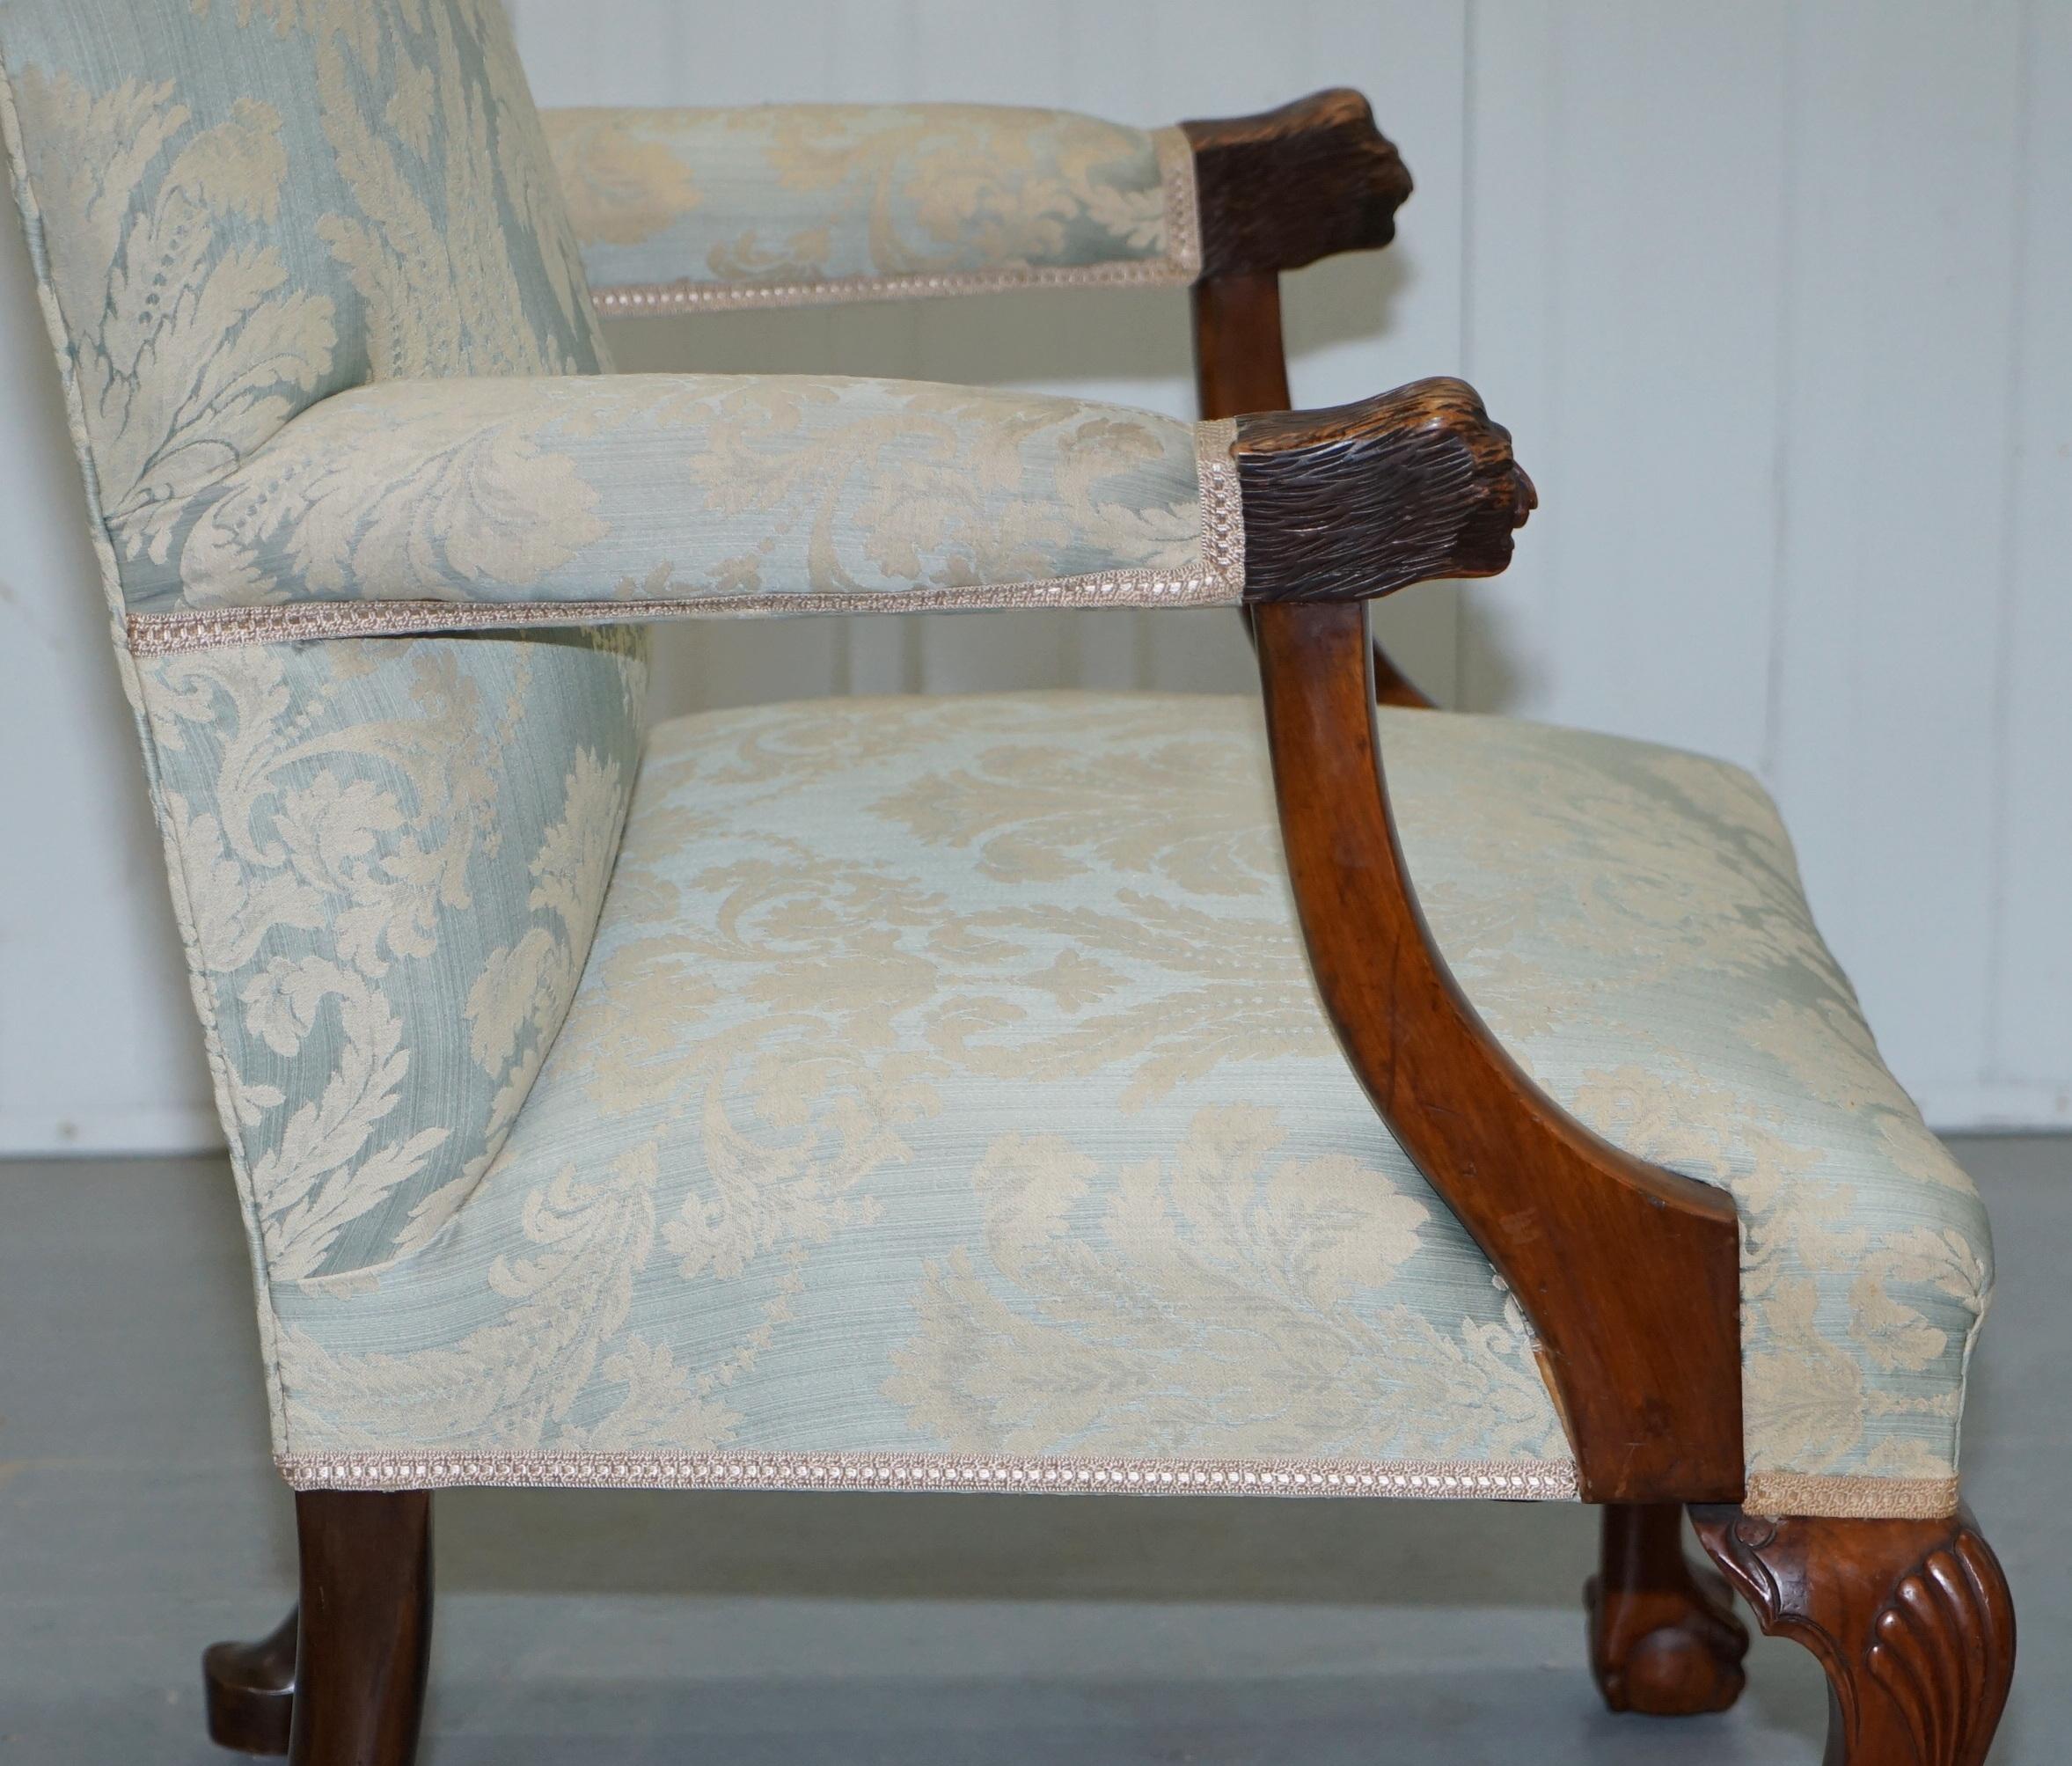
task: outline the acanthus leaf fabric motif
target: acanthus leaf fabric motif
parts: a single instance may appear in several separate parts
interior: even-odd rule
[[[69,0],[19,0],[0,27],[18,179],[47,296],[54,303],[100,514],[117,531],[121,575],[164,564],[175,510],[246,462],[296,414],[333,394],[368,381],[467,374],[593,374],[607,362],[575,244],[501,6],[490,0],[213,0],[124,11],[107,29]]]
[[[718,109],[562,108],[544,113],[545,128],[590,277],[608,311],[813,301],[1056,282],[1185,282],[1197,271],[1190,150],[1177,129],[1146,131],[1065,112],[1007,106],[937,105],[770,105]]]
[[[297,419],[245,464],[185,502],[113,522],[135,613],[361,600],[567,604],[736,608],[996,589],[1041,598],[1064,584],[1121,601],[1236,599],[1242,585],[1206,563],[1197,426],[1112,406],[1053,396],[840,377],[632,375],[387,382],[334,396]]]
[[[334,1277],[405,1254],[436,1233],[479,1182],[508,1133],[574,993],[604,893],[637,763],[646,664],[638,635],[620,628],[540,639],[228,649],[145,661],[141,670],[165,823],[197,986],[208,993],[233,1139],[273,1283]]]
[[[655,732],[585,978],[523,1113],[486,1177],[441,1235],[372,1280],[409,1311],[348,1300],[319,1283],[280,1296],[294,1464],[397,1449],[510,1456],[520,1466],[594,1455],[1002,1455],[1053,1465],[1098,1458],[1549,1467],[1567,1457],[1523,1317],[1453,1219],[1387,1137],[1337,1053],[1307,981],[1279,867],[1256,707],[1234,700],[1061,694],[781,707],[682,720]],[[1746,1220],[1744,1292],[1751,1476],[1838,1478],[1844,1502],[1931,1501],[1952,1475],[1965,1359],[1989,1286],[1990,1251],[1976,1197],[1878,1062],[1847,987],[1812,927],[1775,814],[1746,774],[1668,750],[1495,720],[1382,714],[1409,858],[1440,943],[1499,1036],[1566,1104],[1622,1147],[1733,1191]]]
[[[546,144],[495,0],[213,0],[97,33],[89,9],[23,0],[3,40],[18,181],[127,612],[203,616],[166,644],[210,641],[206,616],[226,609],[348,601],[540,603],[556,623],[593,604],[767,612],[876,595],[887,605],[1236,601],[1242,564],[1205,546],[1202,459],[1218,438],[1150,413],[1035,395],[823,377],[599,377],[607,361]],[[1164,237],[1171,194],[1151,137],[1082,119],[978,111],[935,119],[794,114],[772,126],[809,184],[868,137],[883,161],[943,168],[977,142],[992,156],[966,220],[988,242],[1073,255],[1087,205],[1148,252]],[[412,620],[282,627],[282,632],[426,628]]]

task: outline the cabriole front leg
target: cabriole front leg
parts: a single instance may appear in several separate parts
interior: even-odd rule
[[[2015,1616],[2003,1572],[1967,1512],[1930,1521],[1818,1518],[1765,1519],[1724,1506],[1692,1508],[1699,1540],[1754,1610],[1765,1633],[1791,1638],[1815,1654],[1828,1678],[1831,1714],[1826,1766],[1984,1766],[2009,1690],[2015,1656]]]

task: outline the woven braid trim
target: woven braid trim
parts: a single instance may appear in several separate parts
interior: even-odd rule
[[[1935,1520],[1954,1514],[1959,1506],[1959,1480],[1955,1478],[1907,1479],[1757,1471],[1749,1474],[1741,1506],[1746,1513],[1768,1518],[1806,1516],[1844,1518]]]
[[[1576,1467],[1569,1461],[1499,1462],[1058,1458],[932,1454],[707,1453],[288,1455],[275,1462],[296,1490],[414,1490],[462,1486],[941,1491],[1032,1493],[1222,1494],[1276,1497],[1365,1496],[1453,1499],[1577,1500]]]

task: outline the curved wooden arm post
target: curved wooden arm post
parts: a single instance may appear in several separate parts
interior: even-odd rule
[[[1576,1448],[1585,1500],[1636,1502],[1743,1489],[1737,1213],[1729,1196],[1625,1154],[1568,1116],[1507,1054],[1455,984],[1421,913],[1392,819],[1373,708],[1373,663],[1364,600],[1426,576],[1487,575],[1503,569],[1533,496],[1501,431],[1461,382],[1431,381],[1340,411],[1241,419],[1236,457],[1245,508],[1248,564],[1277,795],[1292,884],[1318,989],[1351,1066],[1390,1131],[1490,1258],[1535,1327],[1546,1375]]]
[[[1395,147],[1380,133],[1365,99],[1356,92],[1336,89],[1256,116],[1181,125],[1193,144],[1204,232],[1204,277],[1190,289],[1199,414],[1206,420],[1289,408],[1291,399],[1282,325],[1279,273],[1336,251],[1380,248],[1394,238],[1394,213],[1412,191],[1412,180]],[[1430,708],[1435,704],[1402,672],[1378,642],[1374,647],[1375,686],[1381,703]]]

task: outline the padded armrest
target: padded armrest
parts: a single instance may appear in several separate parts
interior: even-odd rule
[[[650,619],[701,614],[1184,605],[1370,599],[1431,576],[1489,575],[1504,568],[1534,495],[1502,430],[1462,382],[1431,379],[1349,407],[1196,423],[1069,399],[907,382],[816,377],[654,376],[389,381],[340,394],[311,407],[224,478],[185,500],[152,504],[108,524],[123,566],[130,649],[141,655],[253,641]]]
[[[1410,180],[1358,93],[1333,90],[1257,116],[1145,131],[1065,112],[984,106],[774,106],[719,109],[562,109],[542,114],[546,134],[600,309],[636,313],[999,291],[1015,287],[1187,284],[1207,274],[1292,268],[1329,253],[1385,245]]]
[[[132,649],[160,651],[222,641],[694,615],[1039,605],[1234,604],[1242,593],[1241,533],[1227,424],[1197,426],[1124,407],[1004,391],[836,377],[645,375],[385,382],[337,395],[300,414],[231,474],[195,495],[110,523],[124,572]]]

